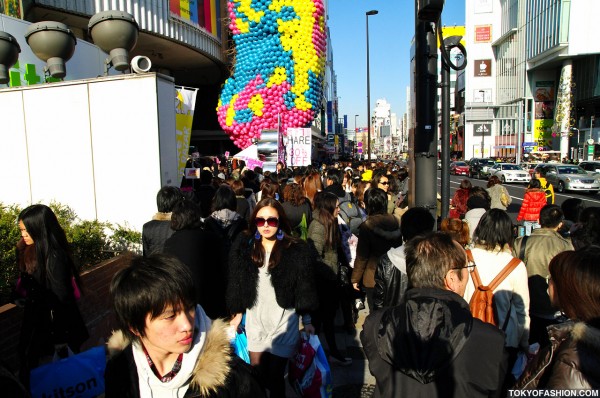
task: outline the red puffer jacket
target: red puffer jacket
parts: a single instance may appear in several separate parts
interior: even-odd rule
[[[517,217],[517,221],[533,221],[537,222],[539,218],[540,211],[547,203],[545,193],[539,189],[535,188],[533,189],[528,189],[525,194],[523,202]]]

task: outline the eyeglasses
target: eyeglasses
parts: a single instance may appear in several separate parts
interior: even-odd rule
[[[278,225],[279,219],[275,217],[264,218],[260,217],[256,217],[255,220],[255,225],[258,227],[264,227],[265,223],[270,227],[277,227]]]
[[[388,184],[389,186],[389,182],[387,181],[383,182],[380,182],[379,184],[387,186]]]
[[[465,266],[453,268],[451,269],[456,270],[460,270],[466,268],[469,272],[473,271],[473,270],[476,266],[476,264],[472,262],[470,263],[469,263]]]

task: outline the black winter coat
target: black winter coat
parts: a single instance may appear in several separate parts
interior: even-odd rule
[[[389,256],[389,252],[382,256],[379,260],[375,274],[375,287],[373,297],[373,303],[374,309],[380,309],[386,307],[396,306],[400,304],[407,290],[408,282],[407,274],[398,269],[393,263]],[[405,263],[404,270],[406,270]]]
[[[467,303],[454,292],[438,289],[415,288],[407,291],[405,302],[398,306],[376,311],[366,318],[360,337],[369,363],[369,368],[376,380],[375,397],[457,397],[494,397],[500,395],[506,369],[503,333],[497,328],[472,317]]]
[[[314,272],[314,266],[316,259],[316,251],[304,241],[299,240],[291,243],[289,247],[284,249],[280,262],[270,271],[271,279],[275,292],[277,303],[281,308],[294,308],[299,315],[303,315],[318,309],[318,300],[316,290]],[[246,233],[241,233],[233,244],[229,261],[229,272],[226,299],[228,309],[232,314],[241,313],[254,306],[257,298],[258,279],[259,269],[251,260],[251,249],[254,244],[260,243]]]
[[[188,267],[193,277],[196,290],[196,303],[202,305],[208,316],[212,319],[225,316],[224,297],[225,276],[221,269],[222,265],[219,260],[220,256],[219,243],[215,236],[206,232],[202,227],[178,230],[165,242],[164,252],[175,256]]]
[[[142,228],[143,255],[147,256],[153,253],[159,253],[163,252],[165,242],[175,232],[171,228],[170,223],[171,217],[171,213],[156,213],[151,221],[144,224]]]

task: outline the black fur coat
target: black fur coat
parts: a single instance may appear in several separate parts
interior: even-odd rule
[[[287,248],[283,249],[281,260],[271,271],[271,279],[275,292],[277,303],[282,308],[294,308],[297,313],[301,315],[306,314],[317,309],[318,305],[314,274],[314,266],[316,258],[316,251],[304,241],[295,241]],[[237,237],[232,246],[229,262],[229,273],[226,300],[229,311],[234,314],[243,312],[247,309],[253,307],[257,298],[258,275],[259,271],[257,267],[251,260],[251,249],[255,242],[254,238],[242,233]]]

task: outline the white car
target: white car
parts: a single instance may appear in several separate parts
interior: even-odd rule
[[[497,163],[492,167],[488,170],[491,175],[495,175],[500,179],[502,183],[513,182],[529,183],[531,178],[527,170],[525,170],[518,165],[511,163]]]

